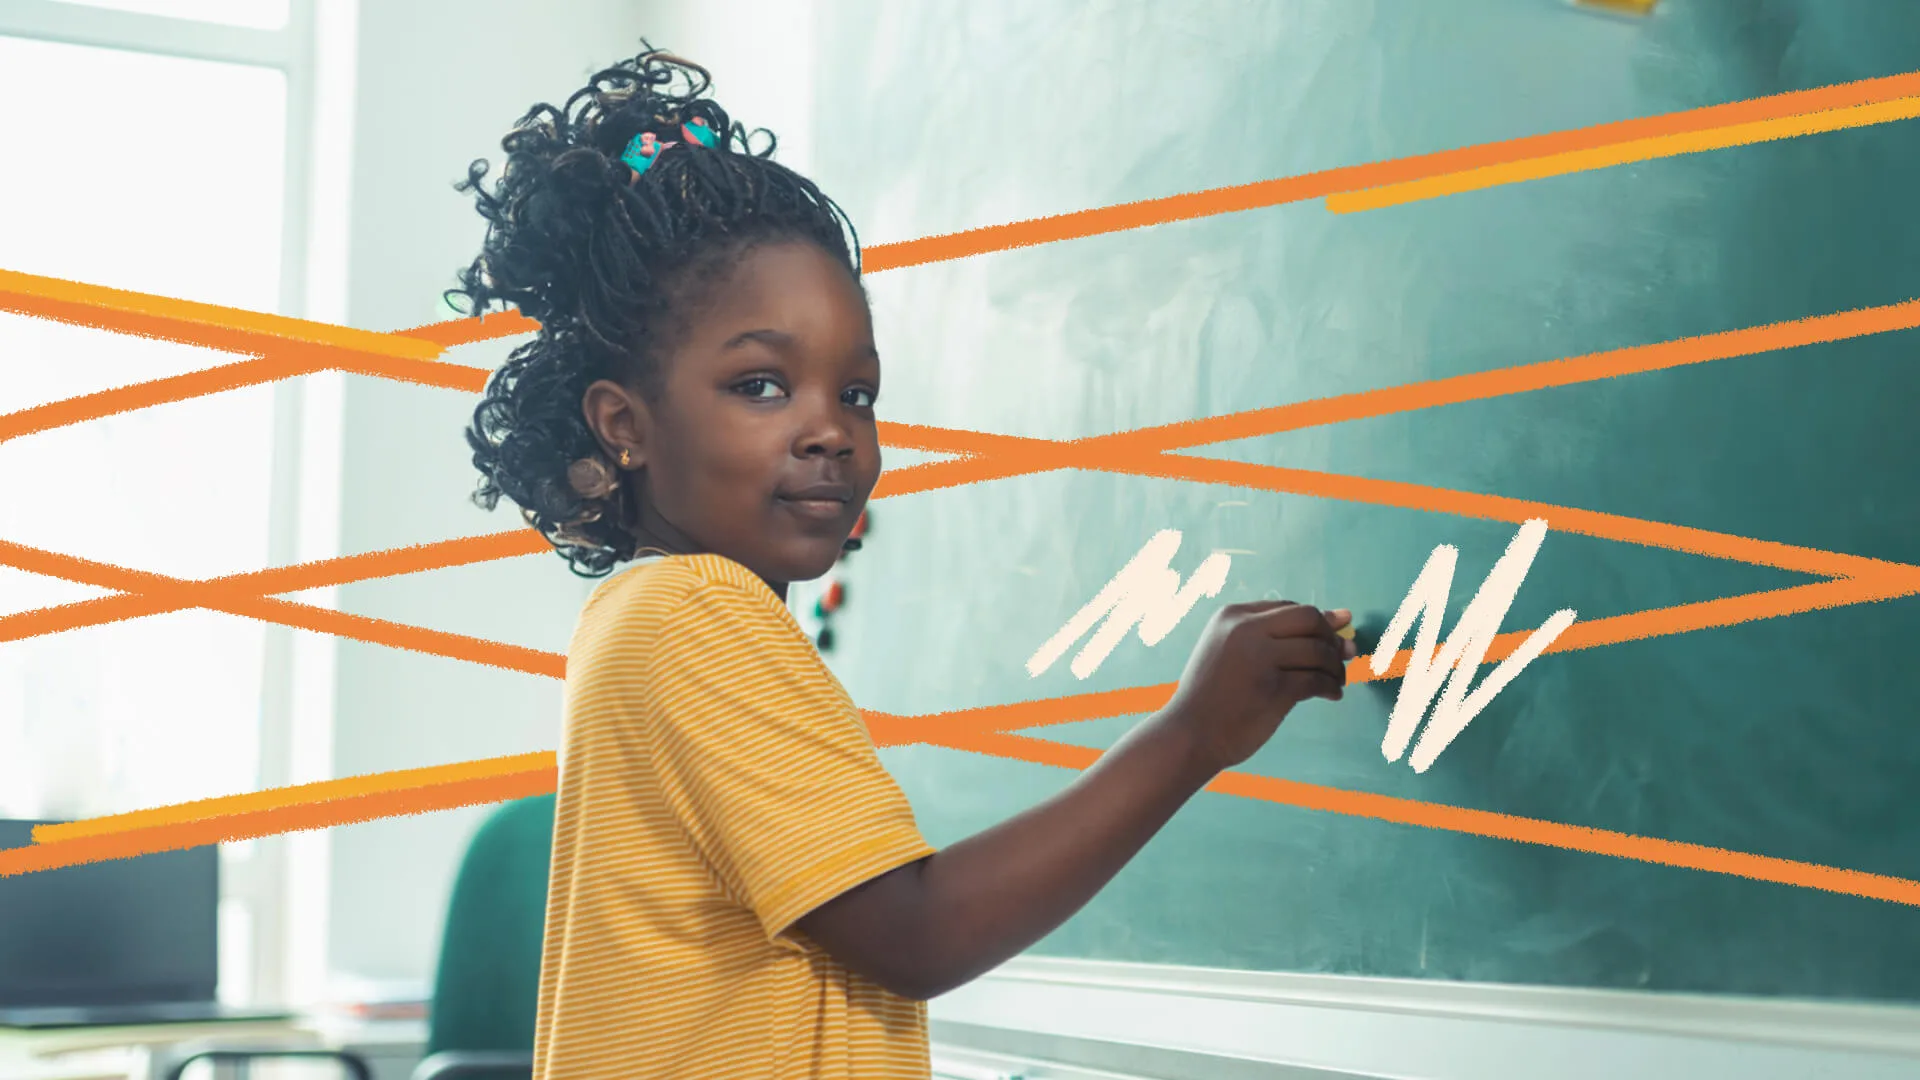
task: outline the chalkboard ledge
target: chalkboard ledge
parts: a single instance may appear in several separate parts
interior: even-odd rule
[[[1920,1076],[1920,1008],[1894,1005],[1257,972],[1025,956],[935,1001],[929,1007],[935,1043],[955,1050],[1021,1054],[1066,1065],[1104,1068],[1114,1045],[1213,1058],[1208,1075],[1220,1075],[1221,1060],[1269,1065],[1246,1076],[1463,1077],[1696,1077],[1704,1075],[1784,1076],[1841,1073],[1860,1080]],[[1145,1076],[1180,1076],[1183,1069],[1171,1061]]]

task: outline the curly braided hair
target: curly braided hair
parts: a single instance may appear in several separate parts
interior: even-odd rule
[[[537,338],[515,349],[490,379],[465,435],[481,478],[472,500],[488,511],[508,496],[581,577],[602,577],[637,553],[623,482],[606,495],[587,495],[570,480],[569,469],[576,461],[601,458],[601,447],[582,415],[585,388],[604,378],[634,387],[649,402],[659,401],[666,363],[722,278],[751,247],[798,240],[818,245],[860,279],[857,236],[843,212],[810,181],[771,159],[774,138],[757,154],[748,147],[748,132],[705,94],[711,82],[707,70],[643,42],[644,52],[597,73],[560,108],[535,104],[501,141],[507,160],[491,193],[483,183],[489,165],[477,159],[455,190],[475,193],[478,211],[488,224],[482,251],[444,296],[466,298],[472,315],[509,302],[541,325]],[[663,142],[681,140],[680,126],[698,116],[717,134],[714,148],[685,144],[663,151],[637,179],[620,157],[633,136],[647,131]],[[682,93],[670,88],[681,73],[687,77]]]

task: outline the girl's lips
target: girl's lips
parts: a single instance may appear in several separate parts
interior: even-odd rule
[[[796,515],[813,520],[829,521],[844,517],[848,506],[844,501],[829,499],[792,499],[782,497],[778,501]]]

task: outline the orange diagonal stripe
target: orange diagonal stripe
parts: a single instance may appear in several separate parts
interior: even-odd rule
[[[322,346],[340,352],[384,357],[430,359],[442,353],[443,346],[430,341],[230,307],[164,297],[0,269],[0,310],[27,314],[84,327],[134,334],[229,351],[257,352],[270,345],[291,343]]]
[[[88,626],[196,607],[197,590],[244,598],[288,593],[550,551],[546,540],[531,528],[515,530],[226,576],[161,593],[135,591],[0,617],[0,643]],[[0,564],[101,588],[139,588],[139,582],[128,582],[121,569],[0,540]]]
[[[97,617],[106,605],[119,602],[132,613],[143,614],[197,607],[323,633],[532,674],[564,677],[564,655],[361,616],[248,592],[227,579],[196,583],[153,573],[122,568],[0,541],[0,564],[98,587],[117,588],[136,595],[126,599],[104,598],[0,618],[0,640],[32,631],[41,633],[104,620]],[[411,548],[374,557],[356,556],[361,566],[397,571],[420,569],[406,564],[419,559]],[[496,535],[464,546],[506,553],[518,545],[501,542],[510,538]],[[296,577],[283,571],[271,571],[283,586]],[[545,541],[529,530],[529,538],[543,545]],[[325,582],[310,581],[298,587],[311,588]],[[455,565],[443,559],[437,565]]]
[[[502,801],[553,792],[557,782],[556,755],[544,752],[304,785],[34,829],[35,844],[0,852],[0,877],[66,866],[393,817]]]
[[[483,315],[439,322],[395,332],[399,336],[434,342],[444,347],[451,347],[537,331],[540,323],[516,311],[503,311]]]
[[[1920,97],[1903,97],[1895,100],[1642,139],[1480,167],[1354,192],[1344,192],[1327,197],[1327,209],[1336,213],[1357,212],[1524,181],[1600,169],[1636,162],[1908,119],[1920,114]]]
[[[119,832],[244,815],[307,803],[363,798],[475,780],[485,780],[555,769],[556,757],[551,751],[525,754],[355,776],[208,799],[66,823],[36,826],[32,836],[37,844]]]
[[[1228,771],[1207,786],[1208,791],[1308,809],[1676,867],[1706,871],[1910,905],[1920,905],[1920,881],[1892,877],[1705,846]],[[1101,756],[1099,750],[1019,735],[970,733],[943,741],[944,746],[1003,758],[1083,771]]]
[[[0,441],[170,402],[174,402],[280,380],[331,367],[332,360],[314,351],[301,352],[282,348],[272,358],[258,358],[189,372],[181,375],[129,385],[41,405],[0,416]]]
[[[1151,450],[1170,451],[1499,397],[1720,360],[1732,359],[1920,327],[1920,299],[1852,310],[1425,381],[1099,436],[1089,440],[1113,451]]]
[[[1550,160],[1612,146],[1853,107],[1883,103],[1920,94],[1920,72],[1907,74],[1469,147],[1382,162],[1336,168],[1315,173],[975,229],[957,233],[871,247],[863,255],[863,268],[872,272],[931,263],[1354,192],[1533,160]]]
[[[1226,485],[1245,489],[1281,492],[1520,524],[1532,518],[1544,518],[1553,530],[1824,576],[1920,575],[1920,567],[1612,514],[1531,501],[1395,481],[1178,454],[1165,454],[1115,462],[1108,471]]]

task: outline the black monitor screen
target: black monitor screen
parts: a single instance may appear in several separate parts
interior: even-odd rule
[[[0,877],[0,1007],[71,1006],[214,1000],[217,985],[218,847],[207,846]],[[30,845],[32,827],[45,822],[0,819],[0,849]]]

